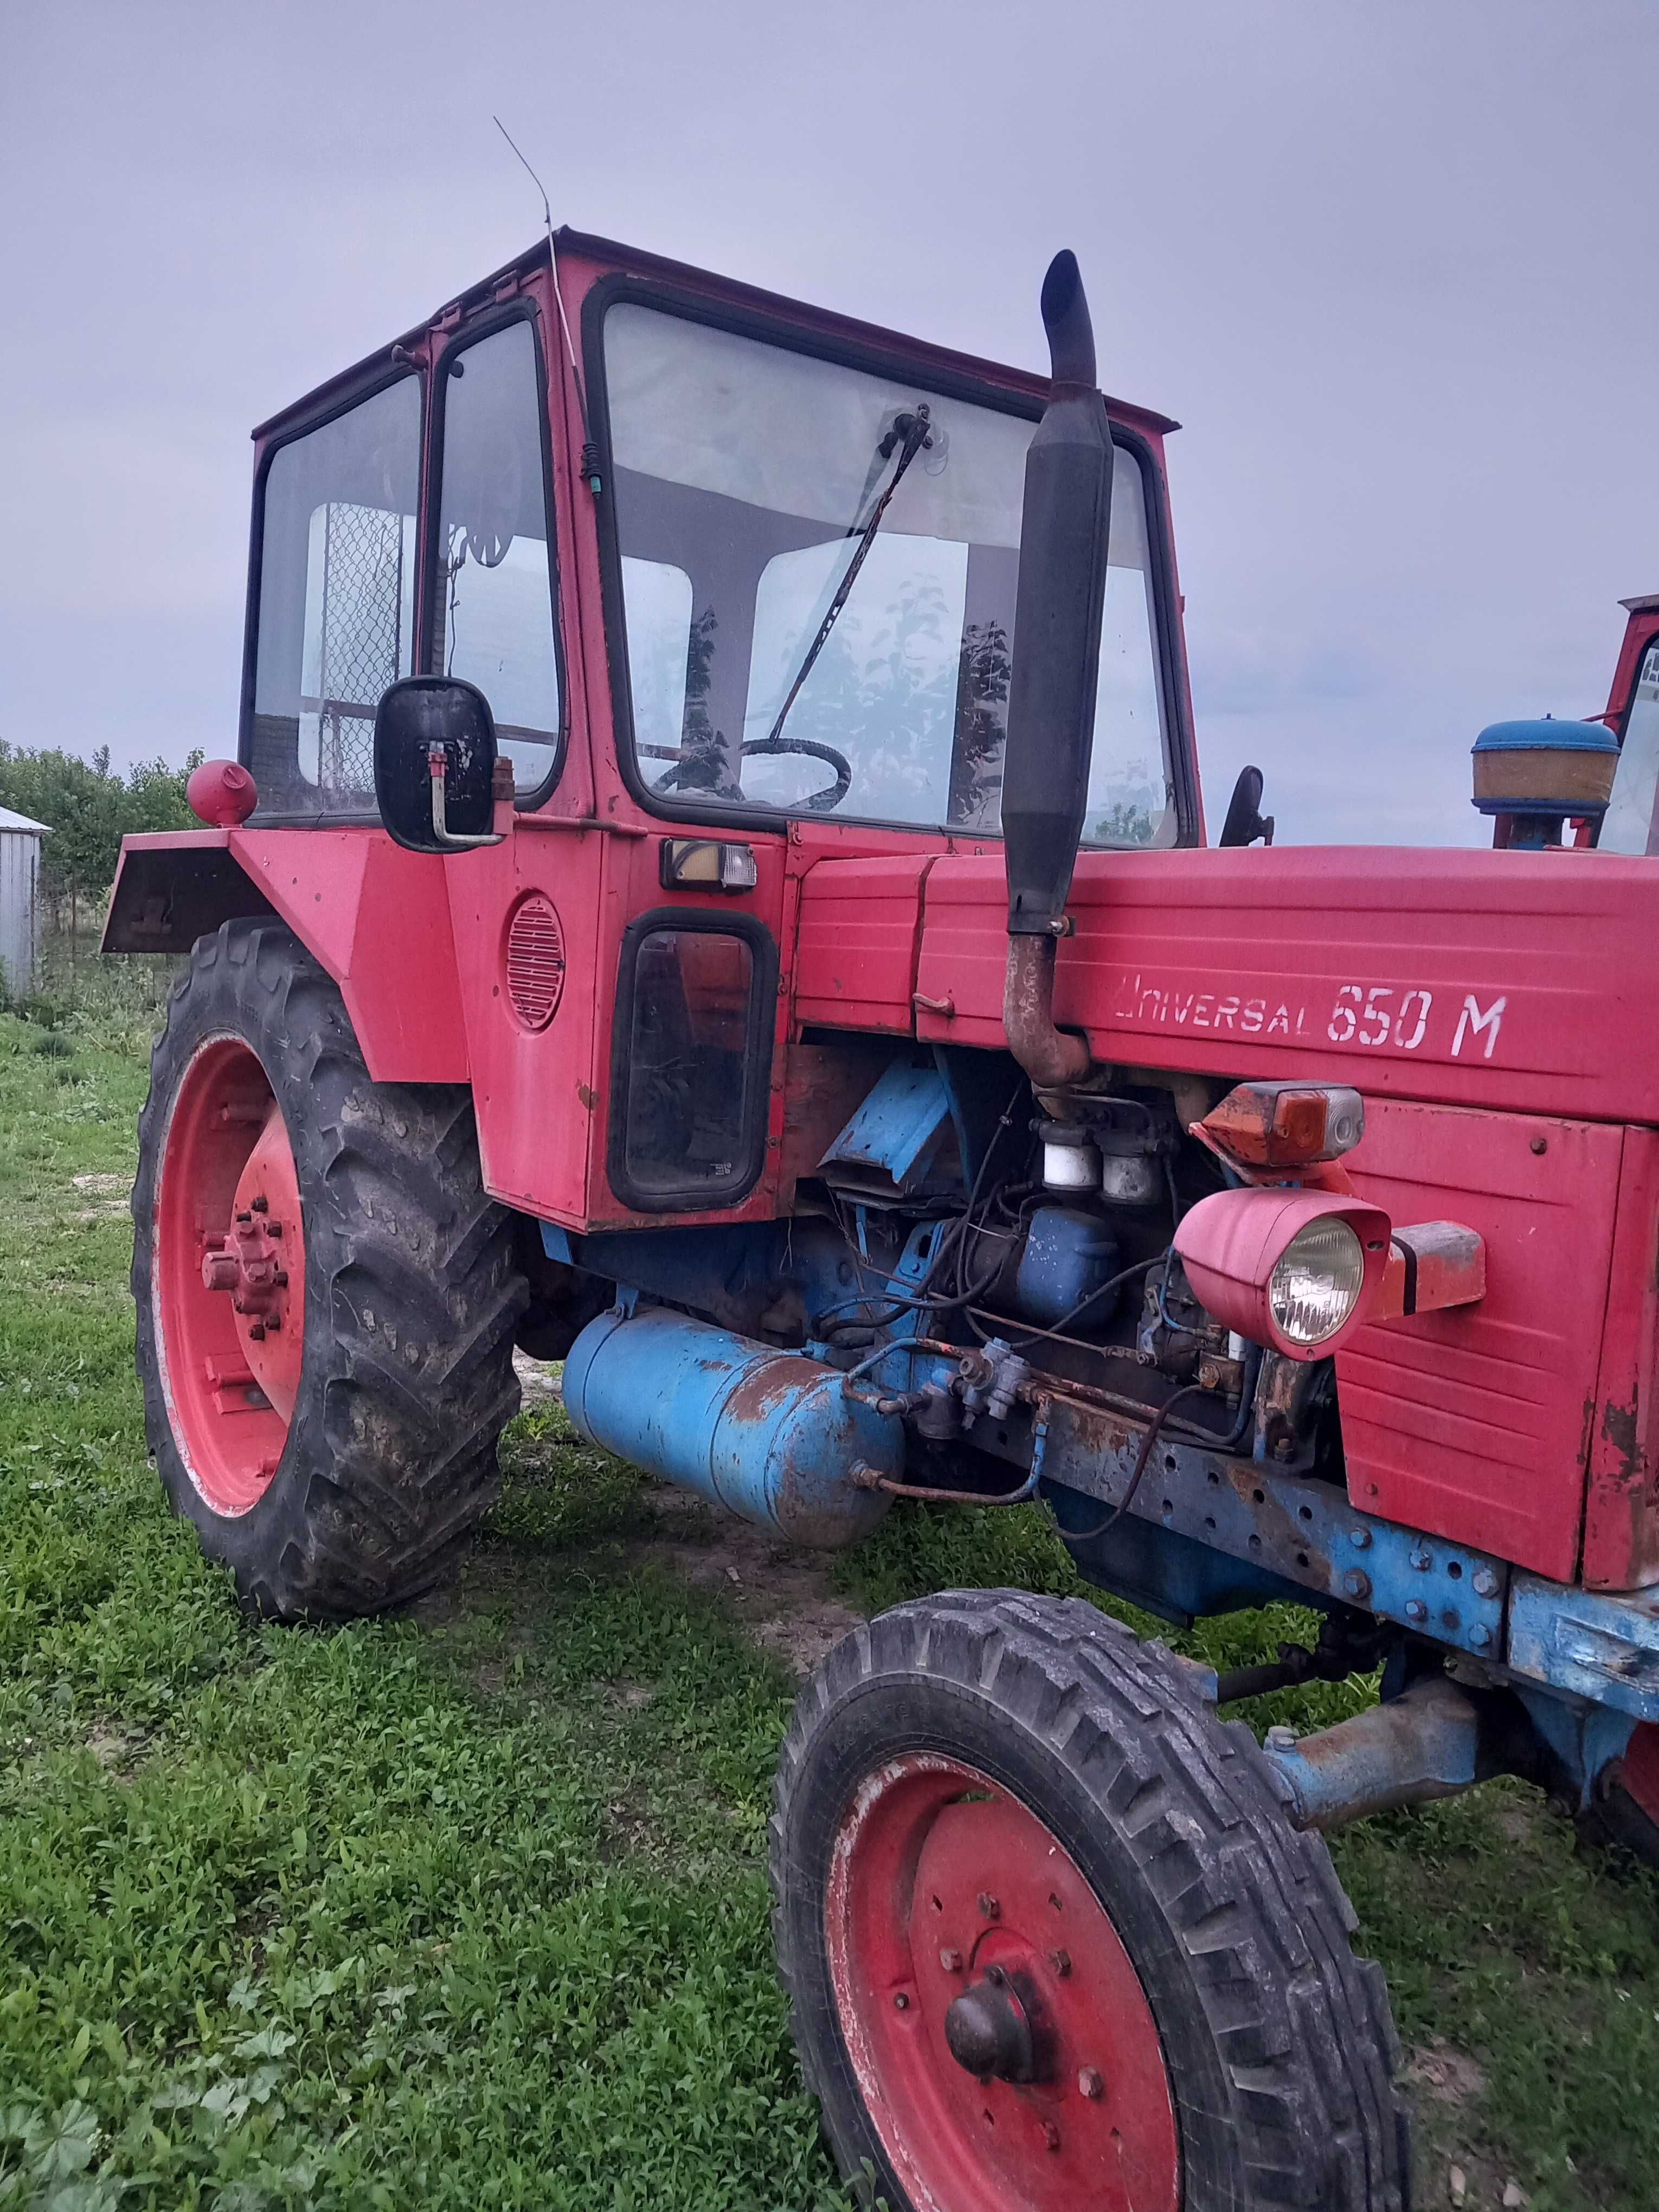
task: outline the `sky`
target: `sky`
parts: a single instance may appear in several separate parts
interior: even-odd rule
[[[1659,363],[1659,6],[1640,0],[1074,0],[903,9],[860,0],[607,1],[603,8],[515,0],[216,0],[216,5],[0,0],[0,738],[134,759],[234,752],[253,425],[534,240],[540,204],[489,120],[497,112],[548,184],[556,219],[980,355],[1043,366],[1036,288],[1056,247],[1077,251],[1091,295],[1104,387],[1180,419],[1169,456],[1200,754],[1213,835],[1239,766],[1259,763],[1282,842],[1480,843],[1489,835],[1469,805],[1469,744],[1490,720],[1603,707],[1629,595],[1659,591],[1659,441],[1646,434]]]

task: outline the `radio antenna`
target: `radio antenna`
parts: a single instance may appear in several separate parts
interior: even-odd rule
[[[540,179],[498,116],[491,116],[499,131],[535,185],[542,202],[549,247],[551,280],[559,319],[577,399],[584,442],[581,455],[580,471],[596,498],[601,484],[597,447],[592,441],[583,381],[580,371],[560,283],[554,231],[548,194]]]

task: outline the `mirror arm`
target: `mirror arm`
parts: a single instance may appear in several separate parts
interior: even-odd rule
[[[476,835],[453,834],[447,830],[446,806],[447,757],[444,746],[440,743],[428,746],[428,765],[431,782],[433,835],[440,845],[447,849],[469,849],[495,845],[504,842],[504,833],[497,831]]]

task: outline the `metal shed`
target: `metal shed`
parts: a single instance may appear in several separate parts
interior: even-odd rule
[[[50,833],[46,826],[0,806],[0,982],[10,993],[27,991],[34,979],[40,945],[39,879],[41,839]]]

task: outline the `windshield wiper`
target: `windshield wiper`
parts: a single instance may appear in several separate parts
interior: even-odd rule
[[[747,744],[743,750],[751,753],[774,746],[849,595],[895,492],[914,459],[929,442],[932,426],[929,405],[920,402],[914,410],[901,411],[877,447],[876,468],[898,453],[898,460],[889,480],[861,530],[856,519],[846,535],[858,534],[860,541],[765,740]]]

